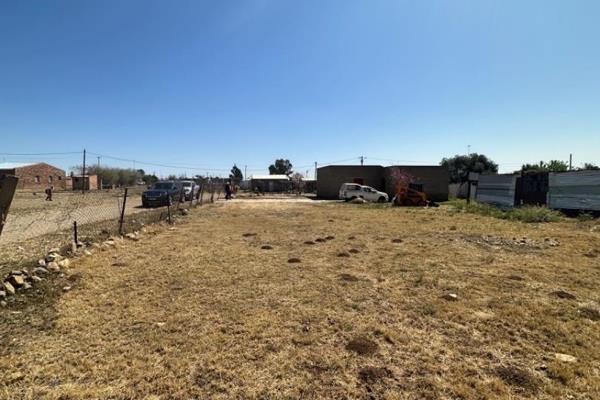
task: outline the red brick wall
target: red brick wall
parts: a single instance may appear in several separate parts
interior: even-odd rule
[[[33,189],[42,191],[46,188],[52,185],[56,189],[65,189],[65,171],[45,163],[39,163],[15,169],[15,175],[19,178],[18,187],[20,189]]]

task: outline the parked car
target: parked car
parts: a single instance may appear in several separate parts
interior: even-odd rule
[[[382,203],[390,201],[387,193],[382,192],[375,189],[371,187],[353,183],[345,183],[341,185],[339,192],[339,198],[342,200],[348,201],[352,200],[356,198],[363,198],[365,201]]]
[[[172,204],[176,201],[180,201],[182,197],[182,183],[175,181],[158,181],[148,190],[144,191],[142,194],[142,207],[163,206]]]
[[[192,200],[194,198],[198,199],[199,197],[200,187],[196,182],[189,180],[191,181],[181,181],[183,188],[184,200],[188,201]]]

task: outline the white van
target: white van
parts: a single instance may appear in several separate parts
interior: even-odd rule
[[[358,184],[354,183],[345,183],[341,185],[339,192],[339,199],[342,200],[349,201],[355,198],[361,198],[367,201],[374,202],[384,203],[390,201],[387,193],[382,192],[375,189],[371,187]]]

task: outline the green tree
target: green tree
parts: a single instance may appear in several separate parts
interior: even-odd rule
[[[591,163],[584,163],[583,168],[582,166],[581,170],[600,170],[600,167],[595,164]]]
[[[552,160],[547,163],[541,160],[539,164],[524,164],[521,169],[521,173],[536,172],[565,172],[569,170],[568,163],[560,160]]]
[[[239,183],[244,178],[241,170],[234,164],[232,168],[231,169],[229,177],[233,182],[235,182]]]
[[[269,166],[269,172],[271,175],[275,175],[279,174],[284,175],[288,175],[288,176],[292,174],[292,167],[293,167],[291,163],[288,159],[277,159],[274,163]]]
[[[448,167],[450,175],[450,181],[453,183],[460,183],[468,181],[468,175],[470,172],[481,173],[498,173],[498,165],[489,158],[482,154],[472,153],[468,155],[456,155],[453,157],[447,158],[443,158],[439,165]]]

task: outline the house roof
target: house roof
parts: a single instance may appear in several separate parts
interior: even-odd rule
[[[254,175],[250,178],[253,180],[284,180],[288,181],[291,179],[286,175]]]
[[[5,163],[0,163],[0,170],[11,169],[21,168],[37,164],[35,163],[27,163],[9,162],[3,162]]]

